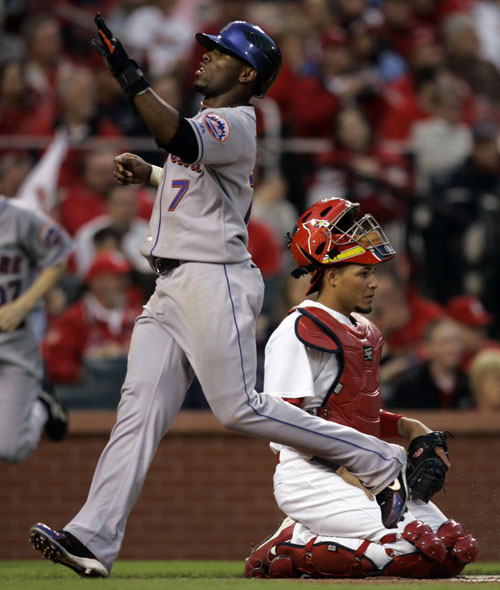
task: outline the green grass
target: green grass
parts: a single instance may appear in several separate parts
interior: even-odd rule
[[[242,577],[243,563],[238,561],[118,561],[113,568],[112,576],[108,579],[82,579],[66,568],[42,560],[0,561],[0,590],[70,590],[84,588],[95,590],[184,590],[265,590],[289,589],[320,586],[335,584],[335,590],[366,590],[367,584],[376,585],[377,590],[387,587],[393,590],[407,590],[410,583],[412,590],[417,590],[420,586],[432,584],[432,590],[449,590],[457,586],[458,582],[436,581],[391,581],[380,578],[362,582],[356,581],[350,582],[327,580],[247,580]],[[500,563],[492,564],[481,563],[469,565],[463,573],[470,575],[500,575]],[[500,590],[500,582],[481,583],[481,588],[487,586],[488,590]]]

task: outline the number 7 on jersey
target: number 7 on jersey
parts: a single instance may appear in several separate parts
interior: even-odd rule
[[[183,198],[189,187],[189,179],[180,179],[178,180],[173,180],[171,185],[173,189],[178,189],[178,191],[168,207],[168,211],[174,211],[181,200]]]

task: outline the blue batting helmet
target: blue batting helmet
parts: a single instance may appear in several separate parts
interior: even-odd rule
[[[270,36],[265,33],[260,27],[244,21],[234,21],[229,23],[216,35],[210,35],[203,33],[196,33],[196,40],[207,49],[212,50],[218,47],[243,60],[256,69],[257,73],[257,83],[255,91],[256,96],[262,98],[267,92],[279,73],[281,66],[281,54],[277,45]]]

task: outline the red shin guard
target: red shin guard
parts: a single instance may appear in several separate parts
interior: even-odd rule
[[[356,552],[352,550],[334,543],[323,543],[313,544],[312,540],[305,546],[300,546],[284,543],[277,546],[277,555],[289,555],[298,571],[315,577],[336,578],[363,578],[376,571],[374,563],[363,555],[369,542],[365,541]]]

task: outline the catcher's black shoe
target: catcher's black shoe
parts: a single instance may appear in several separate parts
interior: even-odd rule
[[[398,477],[388,486],[376,495],[376,499],[380,507],[382,516],[382,522],[386,528],[393,528],[397,527],[397,523],[403,518],[406,508],[408,496],[408,492],[404,467]]]
[[[30,540],[34,548],[42,553],[43,557],[57,563],[67,566],[81,576],[86,577],[108,577],[109,573],[105,566],[75,537],[70,533],[66,531],[56,531],[42,523],[37,523],[30,528]]]
[[[44,428],[46,436],[53,441],[60,441],[67,433],[69,420],[67,411],[53,393],[49,393],[46,391],[42,391],[37,398],[46,406],[48,413],[48,419]]]

